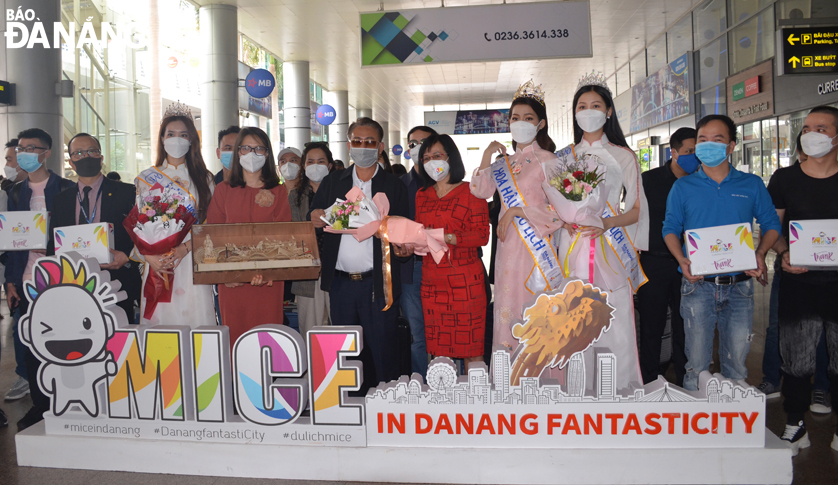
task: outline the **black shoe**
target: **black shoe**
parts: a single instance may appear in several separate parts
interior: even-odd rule
[[[43,420],[43,415],[45,411],[37,408],[33,406],[29,410],[24,417],[20,419],[17,423],[18,431],[22,431],[31,426]]]
[[[802,420],[795,423],[789,423],[786,425],[784,433],[781,439],[789,443],[792,450],[792,456],[797,456],[799,450],[809,447],[811,443],[810,443],[804,422]]]
[[[1,408],[0,411],[0,428],[3,428],[8,426],[8,419],[5,413]]]

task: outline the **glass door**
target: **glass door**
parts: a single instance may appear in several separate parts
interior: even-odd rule
[[[762,177],[762,168],[761,143],[758,142],[754,143],[748,143],[743,145],[743,167],[741,167],[741,171],[750,171],[750,173],[756,174]]]

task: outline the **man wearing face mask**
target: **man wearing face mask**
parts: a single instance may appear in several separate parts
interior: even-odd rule
[[[216,150],[216,154],[220,161],[223,169],[216,173],[214,180],[217,187],[222,181],[229,180],[234,145],[239,132],[242,130],[237,125],[232,125],[225,129],[218,132],[218,146]]]
[[[784,410],[787,414],[787,422],[782,439],[790,444],[794,454],[810,445],[804,422],[804,415],[811,405],[812,377],[815,373],[817,350],[821,336],[825,333],[829,364],[828,372],[833,403],[838,403],[838,273],[834,268],[821,268],[825,271],[808,271],[804,268],[790,264],[789,249],[789,222],[799,220],[838,220],[838,199],[834,196],[838,190],[838,109],[827,106],[820,106],[812,109],[805,119],[800,140],[803,151],[809,157],[800,163],[777,170],[771,178],[768,188],[779,216],[783,222],[783,235],[774,246],[782,265],[783,273],[779,281],[778,305],[777,309],[780,351],[783,371],[782,390]],[[832,449],[838,451],[838,429],[831,442]],[[832,247],[826,246],[823,250],[830,251]]]
[[[39,211],[46,210],[52,213],[55,209],[54,200],[56,194],[73,185],[72,181],[64,179],[46,168],[45,163],[51,154],[52,138],[49,134],[39,128],[31,128],[18,133],[18,145],[15,149],[18,166],[26,173],[26,178],[9,189],[8,211]],[[10,251],[5,270],[6,294],[9,309],[16,322],[27,312],[29,303],[23,295],[23,281],[32,278],[32,269],[37,259],[45,254],[44,250],[32,251]],[[40,362],[27,347],[26,354],[26,366],[33,406],[18,423],[18,429],[22,430],[42,420],[44,412],[49,409],[49,399],[41,392],[37,379]]]
[[[15,149],[18,145],[18,139],[12,139],[4,145],[6,150],[5,157],[5,164],[2,182],[0,185],[1,190],[7,191],[16,183],[21,181],[26,178],[27,173],[18,167]]]
[[[321,288],[330,294],[332,325],[359,325],[363,327],[363,349],[359,359],[363,362],[364,380],[358,395],[364,396],[367,390],[381,382],[399,378],[397,358],[398,354],[397,323],[401,290],[400,264],[407,261],[413,249],[391,246],[391,274],[393,305],[386,311],[382,311],[386,305],[384,284],[381,243],[375,237],[359,242],[353,236],[325,233],[321,256]],[[348,131],[348,145],[353,163],[347,170],[333,172],[322,181],[312,202],[309,218],[319,233],[326,224],[320,218],[326,215],[324,210],[333,204],[338,198],[343,199],[353,186],[359,187],[370,200],[377,193],[385,194],[390,204],[389,215],[410,217],[407,189],[397,177],[380,168],[377,162],[382,148],[383,130],[380,124],[365,116],[352,123]]]
[[[128,256],[133,249],[133,243],[122,223],[136,203],[136,193],[134,185],[110,180],[102,174],[102,168],[105,160],[98,139],[86,133],[78,133],[67,143],[71,165],[78,175],[78,182],[55,196],[50,219],[49,241],[47,252],[50,256],[55,253],[54,229],[68,226],[98,223],[112,223],[114,232],[114,249],[110,250],[113,256],[113,263],[99,265],[103,269],[108,270],[112,280],[120,281],[122,288],[127,294],[127,299],[119,302],[118,306],[124,310],[129,322],[134,323],[135,312],[134,307],[139,304],[141,289],[141,277],[137,263],[130,261]]]
[[[414,255],[402,268],[402,294],[400,303],[404,314],[409,323],[412,337],[411,350],[411,356],[412,372],[416,372],[425,377],[427,369],[428,361],[425,339],[425,331],[421,300],[422,266],[422,258]],[[422,164],[418,157],[422,142],[427,138],[438,133],[433,129],[426,126],[415,126],[407,133],[407,144],[413,167],[407,174],[401,176],[401,180],[407,185],[410,218],[415,221],[415,200],[418,189],[423,186],[423,179],[418,170],[422,170]]]
[[[681,290],[681,315],[684,320],[687,363],[683,387],[688,390],[697,390],[699,373],[708,369],[712,358],[714,331],[718,325],[720,340],[721,373],[727,378],[741,381],[747,377],[745,362],[752,338],[754,278],[764,285],[766,276],[765,255],[779,237],[781,226],[769,194],[761,178],[755,175],[739,172],[727,161],[736,144],[736,127],[731,119],[723,115],[709,115],[700,120],[697,126],[696,155],[702,164],[695,175],[680,178],[673,186],[669,194],[662,233],[668,249],[678,261],[683,276]],[[733,224],[752,223],[755,218],[759,222],[761,235],[756,254],[758,269],[743,272],[704,277],[691,275],[689,258],[680,240],[685,230],[689,230]]]
[[[284,179],[284,183],[288,192],[296,188],[300,182],[300,173],[302,164],[301,153],[297,148],[289,147],[280,151],[277,157],[277,163],[280,173]]]
[[[644,384],[653,381],[664,372],[660,365],[661,339],[665,330],[668,308],[671,312],[672,344],[672,361],[675,366],[677,384],[682,386],[685,369],[686,359],[684,351],[684,338],[683,321],[680,315],[680,289],[681,277],[678,263],[668,250],[661,234],[666,210],[666,200],[674,183],[679,179],[695,172],[698,168],[699,162],[694,154],[696,131],[687,127],[678,129],[670,138],[672,157],[664,165],[641,174],[642,183],[649,207],[649,250],[641,253],[640,262],[649,281],[637,291],[637,306],[640,316],[640,334],[639,355],[641,371]]]

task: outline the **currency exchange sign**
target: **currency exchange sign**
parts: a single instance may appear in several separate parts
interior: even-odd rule
[[[563,2],[490,5],[402,10],[386,12],[360,13],[362,67],[389,65],[577,57],[592,57],[590,10],[589,1],[567,1]]]
[[[779,33],[778,45],[781,45],[781,54],[778,67],[778,74],[799,74],[838,73],[838,26],[821,26],[805,28],[782,28]]]

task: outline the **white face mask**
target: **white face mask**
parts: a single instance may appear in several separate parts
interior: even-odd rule
[[[421,147],[421,143],[412,148],[409,151],[411,160],[413,160],[415,164],[416,163],[420,163],[418,158],[419,156],[419,152]]]
[[[314,164],[306,167],[305,171],[306,175],[311,181],[315,183],[319,183],[329,174],[329,170],[327,165],[318,164]]]
[[[358,148],[350,147],[350,156],[354,163],[363,168],[368,168],[373,166],[377,162],[379,155],[379,150],[371,148]]]
[[[801,135],[801,144],[804,153],[810,157],[816,158],[820,158],[826,155],[836,146],[831,143],[835,137],[831,138],[824,134],[815,132],[809,132]]]
[[[298,178],[300,170],[300,165],[292,162],[288,162],[280,167],[280,172],[285,180],[295,180]]]
[[[261,170],[265,164],[266,160],[266,155],[259,155],[253,152],[250,152],[245,155],[240,157],[240,162],[244,170],[245,170],[251,173],[255,173]]]
[[[192,143],[188,139],[177,137],[172,137],[170,138],[166,138],[163,142],[166,153],[173,158],[178,159],[184,157],[189,150]]]
[[[11,181],[15,181],[19,173],[19,171],[13,167],[7,166],[4,167],[4,172],[5,178]]]
[[[423,167],[425,171],[434,181],[438,182],[446,177],[450,171],[450,167],[447,160],[430,160],[424,163]]]
[[[607,118],[606,113],[598,110],[591,109],[587,109],[582,111],[577,112],[575,116],[577,123],[582,130],[587,133],[595,132],[604,126]]]
[[[519,144],[527,144],[532,142],[536,136],[541,123],[537,126],[525,121],[518,121],[511,123],[510,130],[513,140]]]

